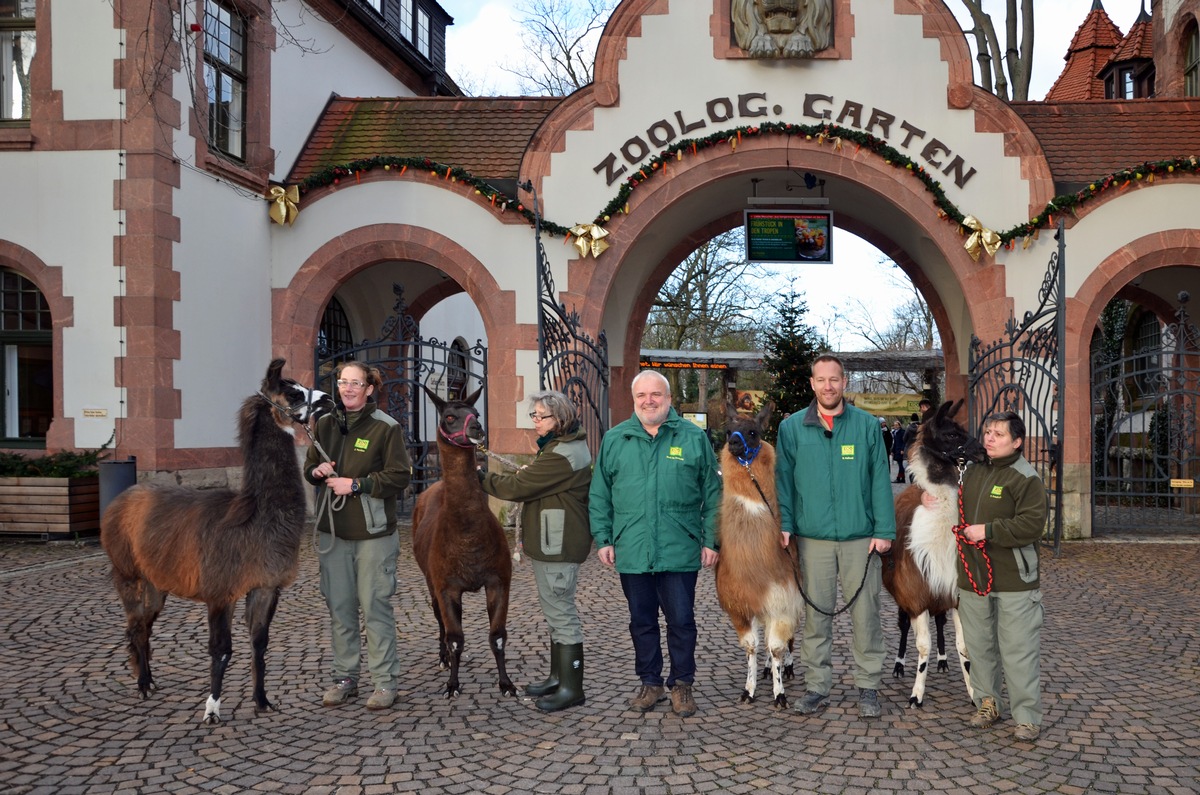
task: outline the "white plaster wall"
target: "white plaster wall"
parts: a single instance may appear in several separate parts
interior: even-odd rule
[[[0,237],[36,255],[46,266],[61,268],[64,294],[73,301],[73,326],[63,329],[63,376],[64,416],[75,419],[76,446],[96,449],[108,439],[122,410],[121,391],[114,387],[114,361],[122,354],[117,331],[113,325],[114,298],[120,291],[120,271],[112,265],[113,240],[120,232],[119,215],[113,208],[113,186],[120,173],[116,152],[0,153],[0,167],[6,185],[22,188],[0,192]],[[104,409],[107,417],[83,419],[83,408]]]
[[[483,342],[483,346],[488,347],[488,339],[482,318],[472,299],[465,293],[460,293],[442,300],[428,311],[420,321],[420,333],[423,338],[435,338],[447,344],[460,337],[466,342],[468,349],[472,348],[478,340]],[[487,429],[487,414],[485,402],[482,398],[476,406],[480,413],[480,421]],[[473,379],[467,386],[468,394],[478,388],[479,382]],[[436,412],[426,411],[421,415],[427,419],[436,416]],[[433,438],[434,429],[431,425],[424,438]]]
[[[279,45],[272,55],[272,104],[271,109],[272,145],[276,153],[276,180],[282,180],[290,170],[320,113],[332,94],[350,97],[386,97],[413,96],[414,92],[390,74],[376,61],[357,47],[302,2],[272,3],[277,29],[287,28],[293,38],[279,34]]]
[[[114,9],[112,3],[101,0],[75,0],[69,3],[57,2],[49,5],[53,47],[50,53],[53,88],[62,92],[64,120],[121,119],[123,91],[114,88],[115,62],[122,57],[121,43],[124,32],[114,29]]]
[[[863,124],[867,124],[872,106],[896,115],[888,142],[918,162],[925,143],[935,136],[979,171],[960,190],[949,176],[941,178],[949,199],[993,229],[1005,229],[1028,219],[1028,186],[1021,180],[1019,159],[1004,157],[1002,135],[976,133],[974,112],[946,108],[947,63],[941,61],[938,40],[923,37],[921,16],[897,14],[876,0],[854,0],[855,35],[852,42],[853,60],[763,61],[714,59],[708,14],[697,12],[694,4],[674,0],[667,14],[643,16],[641,37],[628,39],[628,56],[620,64],[621,91],[618,107],[597,109],[593,129],[567,133],[567,150],[553,155],[552,172],[544,187],[546,215],[556,219],[590,219],[616,195],[620,182],[607,186],[604,172],[592,172],[613,151],[621,163],[620,146],[661,119],[672,121],[678,109],[689,122],[703,118],[706,101],[719,97],[733,97],[750,92],[766,92],[769,112],[767,117],[733,119],[690,132],[685,137],[703,137],[724,129],[770,121],[813,124],[819,121],[802,115],[805,93],[831,94],[833,121],[847,99],[864,105]],[[903,149],[902,119],[928,132],[926,138]]]

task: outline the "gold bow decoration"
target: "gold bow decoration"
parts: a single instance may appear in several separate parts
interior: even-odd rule
[[[979,262],[981,248],[990,256],[994,256],[1001,246],[1002,242],[999,235],[994,231],[984,227],[980,221],[972,215],[967,215],[961,225],[973,230],[964,246],[974,261]]]
[[[605,239],[610,233],[602,227],[596,224],[578,224],[570,229],[570,233],[575,237],[574,244],[582,258],[586,258],[589,252],[597,259],[610,245]]]
[[[270,203],[269,210],[270,219],[274,222],[281,225],[285,224],[292,225],[298,215],[299,190],[297,185],[291,185],[286,188],[277,185],[270,188],[265,198]]]

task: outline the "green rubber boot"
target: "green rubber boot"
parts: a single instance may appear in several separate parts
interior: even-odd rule
[[[540,683],[531,683],[525,687],[525,693],[530,696],[537,697],[548,695],[556,691],[559,686],[560,661],[557,651],[560,645],[551,641],[550,662],[551,668],[549,676]]]
[[[537,699],[535,705],[540,710],[548,712],[557,711],[585,703],[585,695],[583,689],[583,679],[584,665],[583,644],[556,645],[558,662],[559,684],[555,692]]]

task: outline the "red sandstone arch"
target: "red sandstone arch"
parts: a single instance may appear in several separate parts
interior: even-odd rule
[[[375,224],[346,231],[315,250],[297,271],[288,287],[272,290],[272,348],[275,354],[288,359],[293,376],[301,381],[312,378],[311,357],[324,308],[339,285],[360,271],[383,261],[415,261],[440,270],[470,296],[480,312],[489,338],[489,407],[498,429],[490,442],[498,449],[508,449],[524,438],[516,436],[516,406],[523,393],[521,379],[515,375],[515,350],[537,348],[537,329],[530,324],[517,324],[513,291],[501,290],[486,266],[458,243],[429,229],[402,224]],[[429,308],[432,297],[425,295],[415,302],[423,312]],[[439,289],[438,299],[459,291],[453,288]]]

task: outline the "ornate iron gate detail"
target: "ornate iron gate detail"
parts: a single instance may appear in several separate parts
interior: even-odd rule
[[[597,454],[601,438],[608,428],[609,408],[608,400],[609,376],[607,339],[603,329],[595,339],[580,330],[580,318],[576,311],[567,312],[565,305],[557,302],[553,277],[541,238],[540,214],[537,195],[531,183],[527,181],[519,187],[532,194],[534,201],[536,257],[538,288],[538,352],[540,388],[557,390],[565,394],[575,403],[593,455]]]
[[[1093,531],[1200,529],[1200,497],[1196,490],[1196,480],[1200,478],[1200,437],[1197,433],[1197,408],[1200,403],[1200,332],[1190,319],[1186,307],[1189,295],[1181,292],[1175,322],[1162,328],[1160,344],[1133,351],[1131,355],[1109,360],[1099,351],[1093,358]]]
[[[422,411],[426,403],[420,388],[423,384],[443,398],[464,397],[486,382],[487,368],[487,349],[479,339],[469,348],[456,346],[453,342],[421,337],[418,324],[408,313],[402,285],[393,284],[394,301],[392,312],[382,326],[379,337],[338,351],[331,351],[322,344],[315,350],[314,367],[319,388],[335,395],[334,373],[336,364],[345,360],[361,361],[379,368],[383,382],[382,394],[374,396],[379,406],[399,422],[404,430],[406,443],[413,468],[412,493],[419,493],[440,477],[436,440],[436,413]],[[487,392],[485,388],[479,407],[487,417]]]
[[[1056,232],[1057,250],[1051,256],[1039,294],[1037,310],[1026,312],[1019,326],[1011,316],[1003,337],[985,346],[972,334],[969,356],[969,413],[971,426],[981,433],[983,420],[993,412],[1009,410],[1017,412],[1025,422],[1027,431],[1022,453],[1042,478],[1046,488],[1048,512],[1047,532],[1042,539],[1058,552],[1062,534],[1061,419],[1063,415],[1062,376],[1065,368],[1062,341],[1065,329],[1065,231],[1061,219]]]

